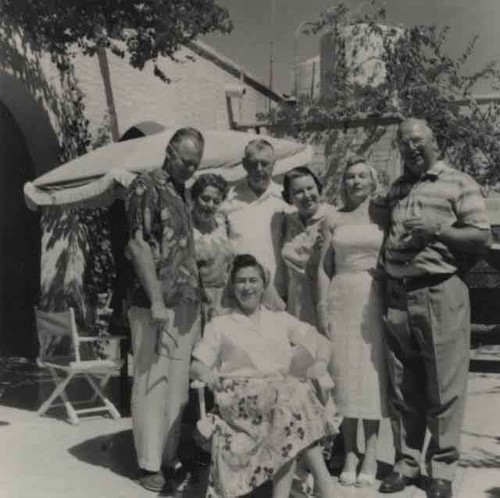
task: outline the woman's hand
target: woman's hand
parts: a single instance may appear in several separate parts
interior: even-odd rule
[[[368,268],[368,272],[373,279],[378,281],[382,281],[386,278],[386,274],[382,267],[374,267],[369,269]]]
[[[315,379],[319,381],[320,379],[328,375],[327,364],[326,362],[322,361],[315,361],[315,363],[308,369],[307,376],[312,379]]]
[[[316,386],[316,393],[322,403],[325,405],[328,400],[331,390],[334,386],[333,380],[331,376],[327,370],[327,363],[323,361],[316,361],[314,365],[309,369],[308,373],[308,377],[312,379]]]

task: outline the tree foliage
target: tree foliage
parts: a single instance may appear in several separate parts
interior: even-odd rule
[[[462,54],[455,57],[448,55],[447,46],[450,39],[450,28],[424,25],[412,26],[399,26],[389,23],[384,8],[379,6],[377,0],[370,0],[363,12],[350,10],[343,4],[324,12],[316,22],[308,24],[310,34],[330,33],[334,42],[335,56],[329,71],[327,88],[321,87],[321,97],[299,96],[296,106],[284,105],[272,111],[270,115],[272,122],[287,133],[307,139],[320,137],[324,140],[333,140],[339,129],[347,127],[355,120],[388,118],[399,119],[410,116],[426,119],[434,130],[441,148],[453,165],[473,175],[483,186],[497,183],[500,177],[497,166],[500,161],[499,123],[500,107],[494,102],[487,105],[478,104],[473,93],[478,84],[485,84],[495,91],[499,89],[500,73],[493,62],[489,62],[475,72],[468,74],[463,69],[474,56],[478,37],[474,37],[465,47]],[[373,81],[374,75],[365,74],[367,63],[354,63],[369,54],[374,41],[381,44],[380,53],[373,55],[385,76],[381,81]]]
[[[21,29],[33,41],[34,45],[51,53],[54,58],[70,54],[73,47],[79,47],[85,54],[93,55],[99,47],[108,48],[121,57],[127,57],[132,66],[142,69],[148,60],[156,61],[159,56],[167,56],[174,60],[176,51],[183,45],[201,35],[217,31],[227,33],[233,28],[227,10],[217,5],[214,0],[6,0],[0,0],[0,17],[4,23]],[[155,74],[165,80],[169,79],[159,68],[155,61],[154,68]]]

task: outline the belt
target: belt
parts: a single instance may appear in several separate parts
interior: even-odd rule
[[[388,275],[388,279],[405,288],[405,290],[410,291],[433,286],[438,285],[443,282],[455,275],[455,273],[446,273],[444,274],[433,274],[399,278]]]

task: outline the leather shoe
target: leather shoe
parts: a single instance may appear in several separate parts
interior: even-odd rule
[[[161,492],[164,490],[166,483],[163,473],[161,471],[157,472],[146,471],[141,469],[139,474],[137,478],[138,483],[144,488],[150,491],[157,492]]]
[[[401,491],[407,486],[416,483],[417,478],[411,478],[403,475],[395,471],[393,471],[388,477],[383,480],[379,488],[379,493],[393,493]]]
[[[431,479],[431,482],[427,490],[427,498],[452,498],[452,486],[451,481],[443,479]]]

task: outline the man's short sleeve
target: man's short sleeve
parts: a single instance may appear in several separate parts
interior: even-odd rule
[[[471,178],[467,175],[464,175],[464,180],[461,186],[461,190],[456,201],[456,213],[458,220],[459,226],[469,226],[481,229],[488,230],[490,227],[485,204],[484,199],[480,191],[479,185]]]
[[[221,345],[222,331],[220,325],[220,319],[214,318],[205,327],[202,339],[197,343],[193,351],[193,357],[201,362],[205,365],[210,368],[214,367],[218,362],[221,349]]]

